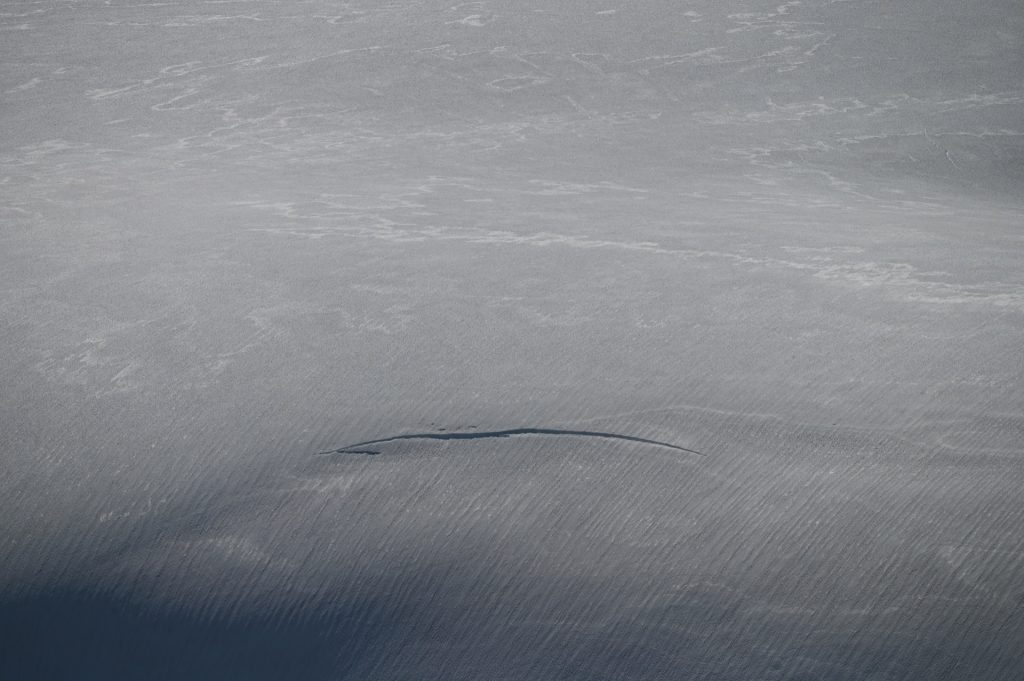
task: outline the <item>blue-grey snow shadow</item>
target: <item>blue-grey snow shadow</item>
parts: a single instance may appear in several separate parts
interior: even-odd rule
[[[461,591],[479,585],[461,583],[437,591],[437,575],[423,574],[398,600],[391,592],[350,601],[341,593],[292,611],[271,610],[257,615],[211,617],[140,606],[117,597],[62,590],[0,605],[0,631],[4,632],[4,652],[0,666],[0,678],[61,680],[124,679],[182,680],[227,679],[439,679],[514,678],[615,678],[668,678],[676,668],[681,646],[696,646],[694,637],[674,637],[671,648],[655,638],[641,644],[640,631],[603,631],[590,625],[576,632],[576,625],[503,621],[482,605],[477,613],[453,607]],[[716,602],[692,606],[687,614],[709,623],[718,618]],[[554,580],[569,588],[572,580]]]
[[[481,604],[476,612],[449,607],[460,598],[454,590],[429,591],[434,580],[427,577],[409,587],[403,600],[384,594],[357,601],[311,603],[297,611],[214,619],[138,607],[116,598],[63,591],[1,605],[0,626],[4,636],[0,678],[30,680],[148,679],[162,681],[306,679],[628,679],[780,679],[818,681],[928,678],[1009,680],[1020,666],[981,631],[862,631],[845,633],[816,630],[809,619],[764,620],[754,627],[742,615],[744,599],[708,585],[672,602],[601,623],[576,621],[585,611],[594,583],[581,590],[578,608],[561,623],[504,621]],[[557,587],[572,587],[571,581],[556,579]]]
[[[1000,594],[986,595],[931,552],[908,551],[883,511],[900,498],[900,485],[840,514],[828,495],[807,493],[801,476],[788,481],[775,473],[785,457],[771,457],[735,468],[718,456],[693,457],[645,444],[533,437],[471,442],[392,442],[383,457],[311,456],[274,483],[240,496],[204,494],[207,513],[195,523],[187,503],[156,519],[116,552],[82,569],[72,583],[0,602],[0,629],[4,635],[0,679],[302,680],[655,679],[886,681],[915,678],[996,681],[1021,678],[1019,608],[1012,600],[1014,580],[999,578]],[[804,500],[796,517],[746,503],[764,483]],[[218,546],[244,546],[251,539],[251,556],[218,553]],[[850,489],[839,474],[832,492]],[[861,537],[857,553],[850,553],[850,537]]]
[[[344,671],[344,658],[326,636],[328,629],[321,623],[314,624],[309,611],[286,623],[276,614],[207,621],[196,615],[142,607],[119,598],[62,590],[0,606],[0,628],[3,632],[5,652],[0,657],[0,677],[7,679],[164,679],[325,679]],[[373,628],[379,624],[370,619],[360,628],[351,627],[349,645],[361,646],[381,632]]]

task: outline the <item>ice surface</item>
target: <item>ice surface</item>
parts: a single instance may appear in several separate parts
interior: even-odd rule
[[[1016,680],[1024,678],[1024,17],[1019,0],[803,0],[481,2],[13,0],[0,7],[0,386],[0,677],[16,679],[423,679]],[[372,440],[377,456],[317,454]],[[406,438],[476,432],[530,437]]]

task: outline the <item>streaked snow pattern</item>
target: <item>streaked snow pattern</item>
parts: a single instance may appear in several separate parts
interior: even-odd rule
[[[0,679],[395,680],[1019,681],[1024,678],[1024,13],[1019,0],[636,0],[630,1],[8,0],[0,8]]]

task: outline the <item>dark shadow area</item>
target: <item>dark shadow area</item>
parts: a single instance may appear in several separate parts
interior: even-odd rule
[[[921,678],[999,681],[1019,678],[1020,662],[1011,654],[1014,632],[995,633],[1007,626],[1007,613],[974,611],[967,622],[875,619],[858,627],[827,625],[828,614],[756,613],[746,598],[712,587],[677,596],[671,603],[639,609],[603,607],[604,617],[592,611],[593,602],[602,598],[592,587],[557,578],[537,586],[547,597],[521,601],[499,598],[495,608],[467,604],[467,597],[499,574],[480,575],[485,584],[458,578],[431,589],[432,578],[413,575],[403,594],[398,581],[372,595],[348,599],[322,595],[288,607],[270,606],[258,614],[180,612],[142,607],[117,597],[63,590],[0,604],[0,678],[62,680],[134,679],[188,681],[223,679],[270,680],[413,679],[693,679],[805,681],[892,681]]]
[[[223,617],[153,610],[107,596],[92,596],[66,591],[0,604],[0,628],[4,640],[0,663],[0,679],[92,680],[105,679],[199,680],[210,679],[320,679],[345,677],[354,660],[352,651],[365,650],[390,629],[386,609],[356,604],[328,611],[312,607],[288,614],[271,609],[264,614]]]

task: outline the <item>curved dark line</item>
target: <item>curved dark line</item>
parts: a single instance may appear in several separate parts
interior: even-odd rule
[[[375,445],[408,440],[428,439],[437,440],[466,440],[504,438],[523,435],[571,436],[620,440],[657,446],[698,455],[705,456],[702,452],[664,442],[633,436],[596,431],[569,430],[546,428],[518,428],[496,431],[437,432],[400,435],[361,442],[319,453],[325,455],[346,453],[379,454],[376,450],[365,448]]]

